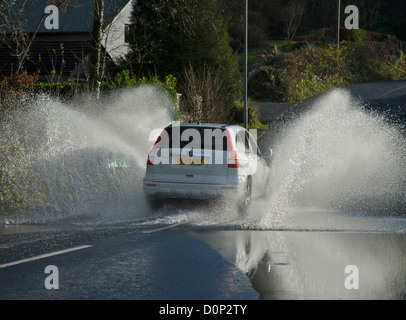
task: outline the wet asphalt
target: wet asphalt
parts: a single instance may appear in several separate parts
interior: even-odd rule
[[[370,227],[364,229],[320,230],[316,231],[295,229],[283,230],[250,230],[235,226],[201,227],[188,223],[176,225],[146,224],[139,220],[111,221],[96,224],[93,217],[90,221],[83,218],[26,225],[0,225],[0,299],[59,300],[65,299],[82,300],[213,300],[304,299],[406,299],[406,223],[403,217],[384,219],[374,218],[368,221]],[[389,113],[404,122],[406,113],[406,81],[354,85],[348,89],[355,98],[362,100],[365,107]],[[264,134],[275,137],[288,120],[306,111],[319,96],[302,103],[288,104],[258,103],[261,120],[273,128]],[[356,223],[359,217],[343,217],[351,223]],[[52,271],[47,270],[47,266],[56,266]]]

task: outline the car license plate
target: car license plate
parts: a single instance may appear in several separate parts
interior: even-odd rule
[[[176,157],[175,160],[174,164],[181,165],[204,165],[204,157]]]

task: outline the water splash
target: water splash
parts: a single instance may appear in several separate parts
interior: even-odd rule
[[[122,210],[134,216],[143,211],[144,201],[140,182],[144,174],[146,155],[150,147],[149,135],[152,129],[164,127],[170,120],[167,96],[152,86],[144,86],[113,93],[104,99],[102,104],[98,104],[86,97],[67,103],[52,99],[46,96],[37,96],[31,106],[20,112],[7,123],[2,125],[1,138],[5,141],[17,136],[24,149],[25,158],[29,160],[26,166],[26,170],[15,179],[12,188],[18,188],[18,185],[27,185],[27,195],[17,208],[3,210],[0,217],[2,221],[13,222],[34,222],[46,219],[81,214],[116,214]],[[19,157],[14,154],[6,162],[15,164]],[[25,196],[18,193],[19,198]],[[36,199],[31,202],[34,194]]]
[[[392,217],[405,216],[406,200],[406,140],[403,127],[384,115],[367,109],[361,102],[356,100],[346,90],[333,90],[322,97],[312,105],[307,112],[286,124],[276,140],[277,144],[273,146],[274,151],[272,173],[272,193],[264,198],[251,203],[248,216],[243,218],[237,215],[230,204],[208,208],[201,206],[176,213],[172,208],[165,212],[168,216],[156,221],[182,222],[187,220],[194,225],[224,227],[228,229],[264,229],[299,230],[392,231],[403,232],[406,226],[405,219],[391,219]]]
[[[403,128],[393,123],[385,116],[366,109],[361,102],[354,100],[347,91],[336,89],[325,95],[304,115],[287,126],[274,149],[273,174],[273,192],[264,206],[266,212],[261,221],[260,226],[270,226],[281,221],[295,212],[310,208],[316,210],[366,214],[393,215],[404,214],[406,206],[406,141]]]
[[[110,217],[114,220],[117,216],[142,217],[147,213],[144,203],[141,181],[145,171],[146,155],[151,145],[149,135],[153,129],[164,127],[171,119],[167,106],[167,98],[154,88],[146,86],[113,94],[100,105],[83,98],[67,103],[44,97],[36,97],[36,101],[1,127],[0,138],[3,147],[24,146],[25,159],[18,156],[18,152],[2,154],[9,171],[15,173],[13,189],[23,200],[17,209],[0,211],[0,223],[40,222],[44,220],[80,215],[92,215]],[[380,215],[403,215],[406,207],[406,143],[404,128],[392,122],[383,115],[367,110],[345,90],[334,90],[320,98],[309,111],[287,125],[274,146],[272,192],[266,199],[252,203],[248,217],[242,219],[225,204],[219,207],[170,208],[157,214],[155,223],[169,223],[188,221],[197,225],[223,225],[241,228],[278,228],[282,226],[302,228],[326,228],[326,220],[320,221],[321,217],[333,222],[333,226],[344,229],[346,223],[355,223],[362,229],[366,219],[345,219],[345,214]],[[18,162],[27,168],[19,172],[15,168]],[[328,212],[339,212],[335,217]]]

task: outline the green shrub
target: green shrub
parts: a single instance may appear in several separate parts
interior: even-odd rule
[[[343,42],[339,45],[328,43],[303,43],[297,46],[290,44],[285,46],[283,51],[274,50],[270,55],[266,50],[262,56],[263,64],[253,71],[248,84],[249,95],[252,99],[265,101],[286,102],[299,101],[323,92],[334,87],[339,87],[354,83],[383,80],[397,80],[406,79],[406,58],[404,52],[398,49],[394,50],[389,44],[385,43],[361,41],[363,31],[353,31],[359,35],[358,42]]]
[[[322,46],[309,46],[300,51],[297,56],[298,73],[299,75],[296,81],[296,90],[291,100],[303,100],[327,90],[333,87],[339,87],[347,84],[350,77],[350,73],[348,69],[348,65],[349,49],[345,43],[343,43],[338,47],[335,45],[329,44]]]
[[[406,79],[406,56],[401,50],[399,54],[400,55],[394,55],[394,54],[387,57],[383,64],[383,67],[384,71],[388,76],[391,80],[402,80]]]
[[[258,68],[252,75],[248,84],[248,92],[250,97],[256,100],[286,101],[294,94],[295,88],[295,80],[298,76],[298,70],[295,56],[291,53],[276,53],[278,54],[266,56],[266,64]]]
[[[366,38],[364,30],[360,29],[352,29],[352,39],[353,41],[358,43],[364,41]]]
[[[57,82],[53,83],[43,82],[38,82],[34,84],[33,88],[34,92],[39,93],[47,93],[51,95],[58,96],[68,97],[72,97],[76,95],[81,92],[85,92],[88,87],[86,83],[74,83],[66,81],[67,82]]]
[[[384,80],[399,80],[406,79],[406,59],[404,53],[400,50],[391,50],[385,43],[371,42],[365,42],[361,43],[352,43],[351,48],[352,52],[351,59],[348,64],[348,68],[350,69],[352,76],[351,82],[353,83]]]
[[[269,129],[267,125],[263,124],[259,121],[259,108],[255,105],[253,104],[251,100],[249,100],[247,105],[248,111],[248,128],[250,129],[265,130]],[[234,123],[235,123],[242,126],[244,125],[244,105],[243,101],[237,101],[233,110],[233,116],[232,116]]]
[[[30,75],[25,71],[21,73],[15,73],[10,76],[5,77],[1,80],[0,85],[0,119],[6,118],[15,110],[23,105],[23,104],[30,99],[30,93],[32,90],[34,82],[37,81],[39,75],[39,71]]]
[[[9,129],[3,128],[0,135],[0,209],[15,208],[36,204],[38,204],[43,201],[44,196],[40,193],[35,191],[35,186],[31,186],[32,176],[33,174],[30,169],[30,161],[21,142],[17,136],[11,133]]]
[[[230,42],[230,47],[232,48],[233,52],[237,53],[242,52],[244,48],[244,44],[238,39],[231,39]]]
[[[141,77],[143,78],[131,77],[129,70],[122,70],[116,74],[115,80],[111,83],[107,83],[107,87],[111,88],[120,87],[130,87],[138,85],[147,84],[151,84],[156,85],[166,90],[166,92],[176,99],[177,92],[175,88],[176,84],[176,78],[172,75],[167,75],[163,81],[159,80],[157,75],[151,78]]]
[[[120,88],[137,86],[142,85],[153,85],[159,88],[163,89],[167,96],[169,101],[169,107],[173,109],[172,111],[173,118],[177,120],[179,116],[179,107],[177,104],[177,94],[176,85],[177,81],[176,77],[170,74],[166,76],[162,82],[158,77],[158,75],[156,75],[151,78],[141,77],[143,78],[131,77],[129,70],[122,70],[116,74],[115,80],[112,82],[106,83],[106,86],[111,89],[114,88]]]

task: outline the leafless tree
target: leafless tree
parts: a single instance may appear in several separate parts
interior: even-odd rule
[[[33,33],[28,33],[26,29],[26,24],[27,22],[24,13],[28,0],[14,1],[16,0],[4,0],[0,5],[0,46],[7,46],[10,50],[11,55],[17,57],[18,61],[18,64],[14,73],[21,73],[23,70],[25,61],[29,58],[29,54],[31,46],[46,16],[45,10],[39,19],[35,29]],[[44,3],[48,6],[52,4],[65,11],[73,0],[50,0]]]
[[[285,29],[288,41],[289,40],[290,41],[294,39],[296,33],[299,26],[301,22],[301,20],[305,10],[305,2],[302,0],[292,0],[289,5],[288,4],[285,8]]]
[[[104,4],[104,0],[94,0],[93,25],[92,37],[91,41],[89,63],[90,61],[89,69],[90,67],[89,78],[89,90],[95,93],[98,98],[100,89],[101,55],[101,51],[103,34]]]
[[[180,92],[182,93],[181,104],[182,121],[189,122],[204,122],[223,123],[227,122],[229,116],[228,111],[223,106],[223,100],[224,94],[222,91],[221,78],[219,72],[205,64],[199,71],[195,69],[190,64],[189,67],[185,68],[183,73],[183,77],[180,81]]]
[[[17,57],[18,64],[16,67],[15,72],[20,72],[28,53],[28,45],[30,42],[30,36],[25,31],[25,21],[23,17],[23,14],[26,3],[26,1],[19,3],[15,1],[5,1],[0,4],[0,45],[9,48],[11,55]]]

